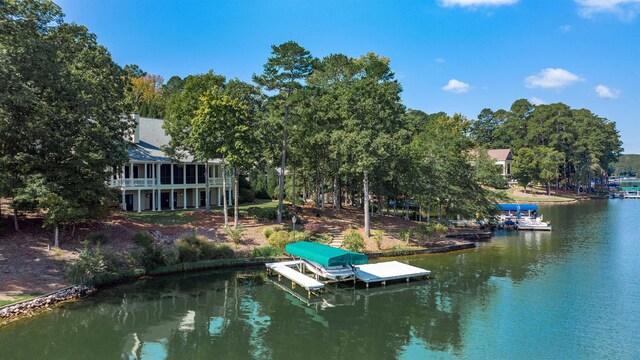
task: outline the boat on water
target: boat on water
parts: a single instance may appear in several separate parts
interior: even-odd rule
[[[517,230],[523,230],[544,231],[552,231],[551,223],[543,221],[543,217],[541,216],[539,217],[523,217],[517,220],[515,226]]]

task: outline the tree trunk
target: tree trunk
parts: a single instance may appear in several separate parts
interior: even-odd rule
[[[283,126],[282,154],[281,161],[281,171],[279,181],[279,190],[277,222],[278,224],[282,224],[283,207],[284,189],[286,154],[287,134],[287,123],[289,115],[289,106],[288,103],[285,107]]]
[[[222,172],[222,180],[223,202],[223,209],[224,223],[224,227],[227,228],[229,223],[228,218],[227,196],[226,174],[226,167],[224,163],[224,159],[223,157]]]
[[[378,210],[381,220],[384,220],[383,207],[382,196],[380,195],[378,195]]]
[[[291,195],[293,207],[294,211],[296,207],[296,200],[295,183],[296,179],[295,178],[295,167],[293,167],[292,176],[292,191]]]
[[[209,173],[209,163],[207,159],[205,166],[205,181],[206,185],[205,192],[206,199],[205,200],[205,210],[208,214],[210,211],[210,194]]]
[[[394,217],[397,217],[397,197],[395,197],[394,200]]]
[[[364,223],[365,237],[368,238],[370,237],[370,225],[369,202],[369,189],[368,178],[368,174],[365,170],[364,175],[363,183],[364,197],[363,201],[364,203]]]
[[[547,179],[546,184],[547,195],[550,196],[550,188],[551,190],[550,180],[548,180]]]
[[[239,179],[240,175],[238,170],[237,167],[234,170],[235,175],[234,178],[234,195],[233,193],[234,201],[234,228],[237,228],[238,224],[239,216]]]
[[[421,222],[422,222],[422,205],[420,205],[419,208],[419,212],[418,221]]]
[[[18,214],[17,209],[14,208],[13,211],[14,227],[15,231],[19,231]]]
[[[320,207],[322,212],[324,213],[324,206],[326,202],[324,184],[324,178],[322,178],[321,181],[320,187],[321,195],[320,200],[321,202]]]
[[[58,248],[59,248],[59,229],[58,224],[56,224],[54,230],[54,246]]]
[[[427,206],[427,222],[430,222],[430,201],[429,199]]]

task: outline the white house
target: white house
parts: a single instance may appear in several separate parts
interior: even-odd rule
[[[502,175],[505,177],[511,177],[511,167],[513,159],[513,154],[511,149],[491,149],[487,151],[488,156],[494,160],[496,165],[502,165]]]
[[[110,180],[110,186],[121,190],[122,194],[121,203],[123,210],[140,212],[145,210],[156,211],[206,207],[206,188],[210,187],[210,205],[222,205],[222,175],[221,160],[216,160],[209,162],[209,184],[206,183],[206,167],[204,162],[195,162],[191,156],[179,162],[172,160],[163,152],[162,147],[168,145],[170,138],[166,135],[162,127],[163,119],[146,118],[135,115],[136,127],[133,139],[135,146],[129,150],[130,161],[122,167],[121,171]],[[227,190],[230,200],[232,193],[232,177],[227,177]]]

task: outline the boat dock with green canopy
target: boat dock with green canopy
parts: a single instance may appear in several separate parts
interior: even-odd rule
[[[293,256],[307,260],[323,266],[327,268],[339,266],[345,266],[366,264],[369,261],[367,255],[349,251],[321,244],[303,241],[302,242],[292,243],[285,246],[285,251]]]

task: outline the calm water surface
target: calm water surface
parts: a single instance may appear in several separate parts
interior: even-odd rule
[[[471,250],[448,254],[403,258],[406,262],[432,270],[433,279],[368,289],[336,289],[310,306],[265,278],[263,269],[191,274],[138,282],[106,290],[95,296],[42,315],[0,328],[0,359],[7,359],[205,359],[411,359],[434,358],[576,358],[640,358],[640,201],[611,200],[542,208],[541,213],[555,225],[553,233],[501,232],[491,241]]]

